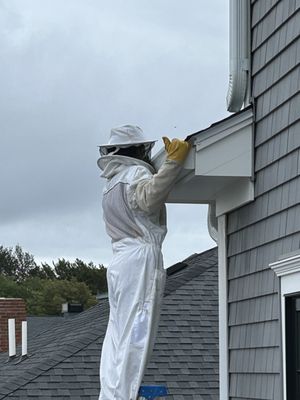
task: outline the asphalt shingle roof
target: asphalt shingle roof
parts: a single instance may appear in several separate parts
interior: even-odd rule
[[[144,377],[144,384],[166,384],[172,395],[169,399],[180,400],[216,400],[218,396],[218,301],[217,248],[194,255],[183,261],[184,265],[169,270],[158,335],[153,354]],[[98,305],[35,336],[28,345],[30,357],[18,363],[18,359],[6,363],[7,354],[0,354],[0,399],[30,400],[39,399],[97,400],[99,393],[99,363],[102,344],[106,328],[109,312],[108,301],[104,300]]]

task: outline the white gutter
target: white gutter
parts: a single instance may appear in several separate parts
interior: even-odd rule
[[[241,110],[247,94],[247,84],[249,79],[250,61],[250,0],[230,0],[230,14],[229,18],[230,22],[230,45],[229,54],[230,60],[229,83],[227,98],[227,109],[231,112],[236,112]]]

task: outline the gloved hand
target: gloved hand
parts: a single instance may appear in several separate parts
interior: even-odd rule
[[[181,164],[183,164],[188,154],[191,147],[191,146],[188,142],[178,139],[172,139],[172,141],[171,142],[169,138],[165,137],[161,138],[163,139],[165,147],[167,154],[167,159],[172,160],[174,160]]]

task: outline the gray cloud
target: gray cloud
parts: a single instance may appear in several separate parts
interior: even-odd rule
[[[148,136],[159,139],[163,135],[182,136],[201,129],[226,115],[225,99],[227,84],[227,3],[220,0],[211,2],[160,0],[97,1],[91,0],[7,0],[1,2],[0,25],[1,66],[0,83],[2,89],[0,95],[1,124],[0,173],[1,194],[0,211],[0,243],[11,246],[19,243],[41,259],[55,258],[63,256],[93,259],[97,262],[108,262],[110,255],[109,243],[101,219],[100,201],[103,182],[99,178],[100,172],[96,166],[98,144],[106,141],[111,127],[130,122],[140,124]],[[183,215],[176,206],[169,206],[170,233],[165,245],[167,264],[193,252],[212,245],[207,233],[205,207],[199,208],[199,223],[194,223],[196,208],[186,207]],[[189,235],[184,246],[178,245],[181,233],[188,231]]]

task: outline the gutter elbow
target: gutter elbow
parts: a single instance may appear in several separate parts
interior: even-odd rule
[[[231,112],[238,112],[242,107],[246,96],[248,76],[248,72],[241,67],[241,60],[234,60],[235,65],[230,68],[229,83],[227,95],[227,110]]]

